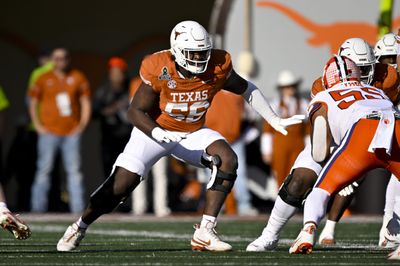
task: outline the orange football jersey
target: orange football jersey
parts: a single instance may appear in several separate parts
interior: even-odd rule
[[[224,84],[231,71],[232,67],[230,54],[223,50],[212,49],[211,55],[206,72],[196,76],[191,79],[186,79],[177,71],[174,59],[169,50],[158,52],[147,57],[143,60],[140,70],[140,75],[143,81],[154,89],[160,96],[159,108],[162,114],[155,118],[156,123],[165,129],[174,131],[187,132],[192,132],[198,130],[204,125],[205,119],[205,114],[211,103],[214,96],[219,90],[223,89]]]
[[[380,63],[376,63],[375,68],[374,77],[371,85],[384,91],[385,93],[395,105],[399,99],[399,93],[400,95],[399,89],[400,79],[399,74],[394,67],[384,64]],[[312,86],[311,93],[312,98],[319,92],[325,90],[325,89],[322,83],[322,78],[320,77],[314,81]]]
[[[385,64],[377,63],[375,67],[374,79],[373,80],[372,85],[383,90],[393,103],[397,104],[397,103],[399,99],[399,88],[400,80],[399,75],[395,68],[389,65]]]

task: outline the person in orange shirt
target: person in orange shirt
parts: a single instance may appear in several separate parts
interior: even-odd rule
[[[57,245],[57,250],[64,252],[74,250],[81,242],[89,225],[102,215],[111,211],[132,192],[147,174],[151,167],[162,157],[172,155],[197,167],[211,167],[213,171],[207,186],[205,205],[201,222],[194,226],[195,231],[190,243],[193,250],[204,251],[228,251],[232,249],[231,245],[221,240],[215,231],[216,219],[227,196],[234,185],[238,161],[236,155],[224,138],[219,133],[204,126],[205,115],[216,93],[222,89],[228,90],[242,96],[253,108],[277,130],[286,135],[285,127],[302,122],[304,115],[283,119],[276,115],[261,92],[255,85],[239,76],[233,69],[230,54],[224,50],[213,49],[210,36],[203,26],[194,21],[183,21],[176,25],[170,35],[171,49],[157,52],[144,58],[140,68],[140,75],[143,81],[135,95],[128,111],[128,116],[134,125],[130,138],[124,150],[116,160],[112,174],[91,196],[90,203],[80,218],[67,228]]]
[[[305,142],[308,138],[309,134],[308,125],[306,122],[292,126],[288,130],[289,134],[287,136],[280,134],[274,130],[269,124],[264,122],[263,131],[261,139],[261,148],[263,159],[266,164],[270,164],[278,186],[279,188],[290,172],[291,168],[295,161],[299,153],[303,150]],[[277,114],[283,117],[289,117],[295,114],[306,114],[308,102],[300,97],[299,92],[299,87],[301,79],[297,77],[289,70],[284,70],[279,73],[277,81],[277,88],[279,92],[279,98],[272,100],[271,105]]]
[[[70,196],[70,210],[75,213],[82,211],[84,206],[82,176],[80,169],[80,144],[81,134],[86,127],[89,121],[91,112],[90,91],[89,84],[84,74],[78,70],[70,68],[70,60],[68,51],[64,48],[55,48],[52,53],[52,59],[54,63],[54,69],[42,75],[35,82],[27,94],[31,98],[29,109],[31,118],[35,128],[39,135],[38,144],[38,152],[37,169],[32,189],[31,203],[32,211],[37,212],[46,212],[48,205],[49,175],[53,166],[54,161],[57,149],[61,150],[64,167],[67,174],[67,183]]]

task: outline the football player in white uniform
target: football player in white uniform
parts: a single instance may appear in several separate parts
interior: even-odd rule
[[[374,50],[376,61],[372,81],[367,83],[372,84],[377,87],[384,90],[396,106],[398,99],[398,87],[400,82],[398,73],[396,73],[396,61],[397,51],[395,35],[391,33],[384,36],[376,43]],[[335,244],[335,228],[336,224],[340,219],[346,208],[350,205],[355,193],[358,189],[359,185],[364,179],[363,177],[344,189],[335,196],[324,228],[319,237],[319,244]],[[392,235],[390,242],[383,236],[386,231],[386,226],[393,215],[385,215],[382,228],[380,231],[380,237],[378,245],[382,247],[394,247],[395,236],[400,230],[398,221],[393,220],[390,224],[390,231]],[[363,78],[363,71],[368,72],[362,62],[363,58],[359,58],[350,47],[352,44],[348,41],[347,46],[341,48],[340,54],[346,56],[355,61],[361,70],[362,80]],[[387,213],[391,213],[393,209],[394,196],[395,186],[399,182],[393,177],[389,184],[387,191]],[[369,175],[375,175],[374,170]],[[389,176],[390,172],[384,173]]]
[[[263,251],[275,249],[279,239],[279,235],[282,229],[287,222],[303,204],[303,202],[312,188],[322,168],[321,164],[314,161],[311,155],[311,145],[307,145],[304,150],[300,153],[293,167],[291,172],[280,189],[268,222],[261,235],[247,246],[247,251]],[[387,80],[382,78],[388,76],[386,72],[382,71],[379,75],[375,75],[375,57],[372,49],[363,39],[357,38],[352,38],[345,41],[339,50],[341,55],[345,55],[357,62],[363,73],[359,79],[366,84],[370,82],[379,87],[383,88],[385,92],[393,92],[393,87],[398,87],[398,77],[389,82],[382,82]],[[318,91],[322,89],[322,79],[318,78],[314,83],[311,93],[312,97],[314,90]],[[336,221],[331,221],[326,228],[330,232],[334,232]],[[392,97],[397,98],[397,89]],[[333,235],[328,235],[330,239],[334,239]],[[390,71],[392,76],[394,71]],[[383,68],[379,65],[379,69]],[[338,205],[343,205],[343,201],[342,203]]]
[[[307,198],[304,207],[304,227],[288,251],[293,254],[308,254],[312,252],[316,234],[316,229],[320,221],[324,216],[329,199],[332,194],[336,193],[368,171],[377,168],[385,168],[400,177],[400,118],[391,101],[382,90],[361,83],[359,67],[351,60],[343,56],[335,56],[329,60],[324,69],[323,78],[323,83],[325,90],[316,93],[309,106],[309,114],[312,130],[311,129],[312,156],[315,161],[320,162],[327,160],[312,191]],[[333,154],[329,156],[332,140],[338,145]]]

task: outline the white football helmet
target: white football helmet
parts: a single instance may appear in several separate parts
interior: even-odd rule
[[[193,74],[200,74],[206,71],[211,54],[212,44],[210,36],[203,26],[194,21],[184,21],[177,24],[173,29],[170,36],[171,52],[174,56],[177,64]]]
[[[398,45],[396,41],[396,35],[392,33],[389,33],[384,35],[381,39],[379,39],[375,46],[374,51],[376,59],[378,62],[382,62],[381,60],[388,57],[391,63],[387,63],[390,65],[396,68],[397,68],[396,60],[397,56],[397,47]]]
[[[336,85],[340,83],[353,82],[360,82],[361,80],[360,68],[356,64],[356,63],[346,56],[334,55],[325,65],[322,78],[322,82],[325,89],[329,89]],[[311,94],[315,96],[318,92],[314,91]]]
[[[372,49],[366,41],[360,38],[350,38],[343,43],[339,49],[338,54],[342,56],[346,56],[356,63],[356,65],[360,68],[361,74],[361,81],[365,83],[369,84],[373,81],[376,60]]]

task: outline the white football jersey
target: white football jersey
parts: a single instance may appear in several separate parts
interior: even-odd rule
[[[309,114],[313,112],[313,107],[318,103],[326,105],[328,122],[333,137],[336,144],[338,145],[349,129],[361,118],[374,112],[385,111],[390,111],[394,108],[392,103],[382,90],[374,87],[356,82],[349,82],[339,84],[327,90],[319,92],[311,101],[308,110]]]

